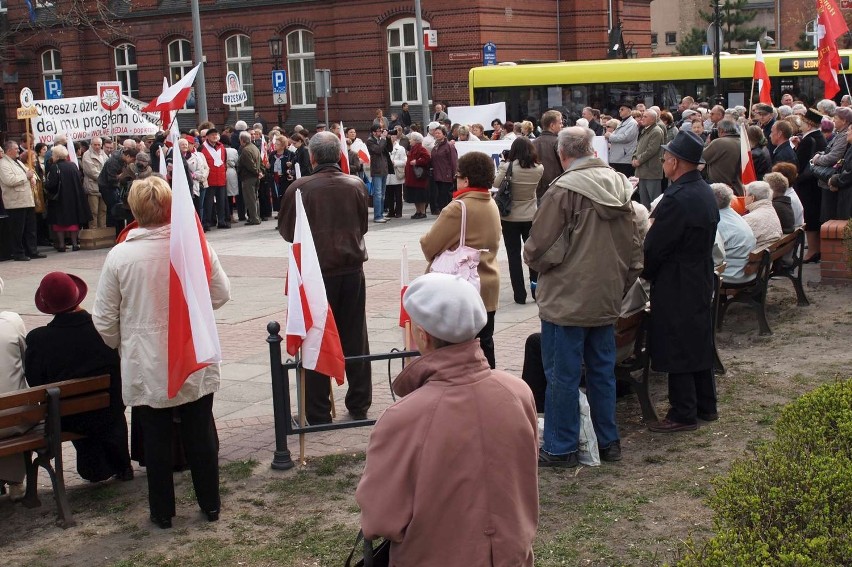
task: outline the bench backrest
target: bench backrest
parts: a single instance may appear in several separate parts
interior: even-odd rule
[[[35,425],[44,420],[47,413],[47,390],[56,388],[59,392],[60,402],[60,416],[67,416],[109,407],[109,395],[110,375],[102,375],[94,377],[74,379],[25,389],[0,395],[0,429],[25,425]]]
[[[764,257],[764,253],[769,253],[769,264],[781,258],[794,250],[800,238],[804,238],[804,229],[798,228],[793,232],[785,235],[765,247],[751,251],[749,255],[748,262],[745,268],[745,273],[749,275],[757,273]]]

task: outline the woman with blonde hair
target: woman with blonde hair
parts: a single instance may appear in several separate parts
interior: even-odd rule
[[[175,511],[172,452],[173,410],[180,418],[180,430],[192,476],[195,497],[208,522],[219,519],[218,443],[212,411],[213,395],[219,388],[219,363],[202,366],[188,375],[174,397],[168,396],[169,368],[167,354],[170,312],[168,294],[171,267],[170,250],[172,192],[165,180],[153,176],[133,183],[128,198],[129,206],[139,226],[129,231],[125,240],[110,251],[103,266],[93,310],[93,321],[104,341],[110,348],[118,348],[121,359],[122,395],[124,403],[135,408],[140,419],[147,470],[150,518],[160,528],[170,528]],[[230,283],[212,247],[205,243],[209,256],[210,274],[208,278],[212,308],[217,309],[230,300]]]

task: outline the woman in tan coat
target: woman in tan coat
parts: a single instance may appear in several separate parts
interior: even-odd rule
[[[499,187],[506,175],[510,163],[512,167],[511,180],[512,204],[510,214],[501,218],[503,240],[506,247],[510,276],[515,303],[524,304],[527,296],[523,275],[523,263],[521,257],[523,243],[527,240],[535,213],[537,209],[536,189],[544,171],[543,165],[539,163],[536,151],[529,138],[521,137],[513,142],[507,158],[498,168],[494,186]],[[535,287],[538,274],[530,268],[530,287],[533,300],[535,300]]]
[[[457,248],[460,240],[462,210],[458,200],[465,202],[467,219],[465,245],[482,251],[477,271],[480,279],[480,293],[487,311],[487,323],[477,336],[491,368],[495,368],[494,345],[493,340],[494,318],[498,304],[500,282],[496,256],[499,246],[501,232],[499,212],[490,194],[495,175],[493,162],[489,156],[481,152],[470,152],[458,159],[457,190],[453,195],[454,199],[444,208],[430,229],[420,240],[421,248],[429,263],[428,272],[433,260],[444,251]]]

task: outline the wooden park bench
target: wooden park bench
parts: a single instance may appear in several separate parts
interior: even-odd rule
[[[60,418],[109,407],[110,397],[109,393],[110,375],[96,377],[75,379],[16,391],[0,395],[0,429],[19,427],[29,428],[26,432],[16,436],[0,439],[0,457],[22,455],[26,465],[26,494],[22,503],[28,508],[40,506],[37,490],[38,467],[44,468],[50,477],[58,510],[58,525],[67,528],[75,525],[65,490],[62,454],[62,442],[81,439],[82,435],[62,431]]]
[[[744,303],[756,311],[761,335],[772,335],[766,316],[765,307],[769,281],[773,278],[785,277],[791,280],[795,289],[798,306],[810,305],[805,295],[802,282],[802,265],[804,253],[805,234],[803,228],[798,228],[792,233],[786,235],[764,248],[753,250],[750,254],[745,270],[746,275],[756,275],[753,280],[743,283],[733,283],[722,280],[717,318],[717,329],[722,330],[725,313],[731,304],[737,302]]]

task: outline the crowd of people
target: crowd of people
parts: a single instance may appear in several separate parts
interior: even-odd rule
[[[403,299],[421,357],[398,376],[392,387],[401,398],[379,420],[368,447],[366,469],[357,493],[365,536],[390,538],[398,562],[460,564],[445,554],[465,548],[468,565],[497,552],[507,565],[531,565],[537,514],[536,467],[576,467],[579,462],[579,386],[583,377],[601,461],[616,462],[623,458],[615,410],[615,324],[628,310],[651,303],[649,342],[652,369],[667,373],[670,410],[649,429],[662,434],[689,431],[719,418],[713,369],[712,295],[715,269],[726,262],[723,279],[743,283],[749,253],[802,226],[808,234],[808,262],[820,262],[819,223],[852,215],[852,108],[821,100],[812,109],[785,94],[779,107],[764,104],[726,109],[684,98],[675,112],[625,100],[615,118],[589,107],[571,127],[559,110],[547,110],[539,120],[452,125],[440,103],[422,132],[406,109],[387,118],[378,110],[365,141],[338,123],[317,125],[316,132],[240,122],[221,130],[207,122],[168,143],[163,135],[121,144],[95,137],[71,162],[68,141],[58,137],[52,148],[7,142],[0,168],[3,203],[14,228],[13,259],[40,258],[38,239],[49,239],[58,251],[79,249],[79,229],[114,227],[121,241],[107,256],[91,316],[79,307],[88,290],[81,278],[60,272],[47,274],[36,293],[36,308],[55,317],[49,325],[26,334],[19,316],[0,313],[7,390],[106,371],[113,377],[114,399],[111,408],[78,428],[92,441],[77,444],[80,475],[89,480],[132,479],[131,458],[147,464],[151,521],[168,528],[176,511],[171,477],[174,443],[181,439],[200,508],[211,522],[219,518],[218,458],[211,399],[218,388],[218,365],[195,371],[174,399],[166,397],[165,362],[149,353],[164,351],[169,308],[146,281],[168,280],[171,184],[175,163],[182,163],[203,229],[229,229],[236,221],[255,226],[276,215],[279,234],[293,243],[298,190],[311,226],[328,299],[346,357],[369,354],[364,266],[368,225],[402,217],[403,203],[414,204],[413,220],[437,216],[419,240],[429,272],[439,272],[440,257],[464,246],[478,253],[464,260],[473,273],[430,273],[412,281]],[[541,322],[539,365],[544,375],[541,391],[498,369],[493,337],[501,281],[497,252],[505,245],[514,303],[536,302]],[[373,403],[370,363],[349,360],[345,405],[353,420],[366,419]],[[304,391],[306,419],[311,425],[331,423],[330,381],[311,371]],[[512,141],[498,168],[485,152],[458,153],[456,143],[474,139]],[[211,247],[211,299],[216,309],[230,299],[230,284]],[[0,474],[15,498],[22,494],[20,464],[0,462]],[[742,184],[740,135],[749,142],[756,180]],[[132,406],[140,459],[128,452],[124,405]],[[58,341],[90,354],[85,365],[49,345]],[[505,185],[511,195],[502,215],[492,195]],[[596,135],[608,144],[608,162],[595,153]],[[536,405],[544,411],[543,442],[538,441]],[[453,445],[456,467],[444,467],[447,446]],[[434,521],[449,513],[454,522]]]

